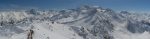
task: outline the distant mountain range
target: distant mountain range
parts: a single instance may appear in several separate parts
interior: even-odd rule
[[[150,39],[150,14],[143,14],[135,13],[131,13],[127,11],[122,11],[119,13],[116,12],[111,9],[107,8],[104,8],[96,6],[86,6],[87,5],[74,9],[66,9],[58,11],[59,10],[37,10],[37,9],[14,11],[1,11],[0,14],[0,39]]]

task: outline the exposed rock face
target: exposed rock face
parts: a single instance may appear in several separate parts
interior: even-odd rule
[[[33,37],[34,31],[32,30],[30,30],[28,34],[28,35],[27,39],[33,39]]]

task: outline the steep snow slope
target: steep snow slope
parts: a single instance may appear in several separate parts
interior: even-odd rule
[[[37,39],[150,39],[150,32],[149,34],[150,28],[150,21],[149,14],[142,14],[130,13],[126,11],[123,11],[119,13],[116,13],[116,12],[112,10],[107,8],[103,8],[96,6],[84,6],[74,9],[69,9],[57,11],[53,10],[45,10],[47,11],[33,9],[29,10],[15,11],[0,12],[0,39],[26,39],[30,38]]]

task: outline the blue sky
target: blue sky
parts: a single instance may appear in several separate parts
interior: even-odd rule
[[[4,9],[19,8],[34,8],[49,9],[60,9],[73,8],[78,7],[82,5],[95,5],[100,6],[106,8],[110,8],[116,11],[127,10],[128,11],[143,12],[150,12],[150,0],[0,0],[0,10],[1,8]]]

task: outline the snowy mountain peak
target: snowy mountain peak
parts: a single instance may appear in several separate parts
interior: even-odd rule
[[[106,10],[98,6],[91,6],[85,5],[78,8],[79,9],[83,12],[90,11],[92,11],[103,12],[107,11]]]

